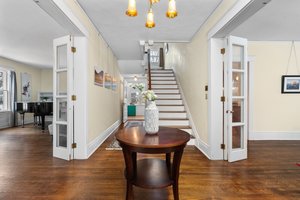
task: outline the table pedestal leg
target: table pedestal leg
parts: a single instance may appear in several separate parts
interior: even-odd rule
[[[132,152],[124,147],[123,148],[123,153],[125,161],[126,169],[126,174],[125,174],[127,182],[126,200],[133,200],[133,187],[132,182],[134,179],[136,175],[136,162],[137,154],[136,152]]]
[[[174,152],[173,163],[172,177],[173,181],[173,192],[174,200],[179,200],[179,191],[178,186],[179,172],[180,164],[183,152],[183,151],[184,146],[181,150]]]
[[[127,187],[126,196],[126,200],[133,200],[133,187],[131,183],[129,182],[131,181],[127,181]]]

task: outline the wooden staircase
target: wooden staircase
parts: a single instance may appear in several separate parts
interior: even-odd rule
[[[160,69],[151,69],[151,88],[155,93],[158,97],[156,104],[159,110],[159,125],[164,126],[178,128],[187,132],[191,134],[192,138],[190,144],[194,144],[194,138],[192,130],[184,105],[180,92],[173,70],[169,69],[162,70]]]

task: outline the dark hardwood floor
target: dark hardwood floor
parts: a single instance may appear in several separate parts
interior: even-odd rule
[[[0,200],[36,199],[40,200],[47,199],[70,199],[91,200],[95,199],[104,200],[120,200],[125,199],[125,185],[123,156],[121,151],[106,151],[105,148],[114,137],[110,137],[88,160],[77,160],[69,162],[58,159],[52,157],[52,138],[46,133],[42,133],[39,129],[28,126],[24,128],[5,129],[0,131]],[[249,160],[232,163],[224,161],[210,161],[198,150],[194,147],[187,147],[184,153],[180,170],[179,191],[181,200],[224,199],[257,199],[266,200],[273,199],[287,200],[300,199],[300,168],[296,164],[300,159],[300,141],[249,141]],[[149,190],[134,188],[135,200],[166,200],[173,199],[171,187],[167,189],[159,190]]]

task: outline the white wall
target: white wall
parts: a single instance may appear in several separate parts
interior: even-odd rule
[[[142,65],[143,60],[118,60],[118,64],[120,71],[121,74],[143,74],[145,72],[144,67],[147,67]]]

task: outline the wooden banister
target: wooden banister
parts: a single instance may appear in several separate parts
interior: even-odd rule
[[[151,70],[150,55],[150,50],[149,48],[147,52],[148,56],[148,89],[151,90]]]

